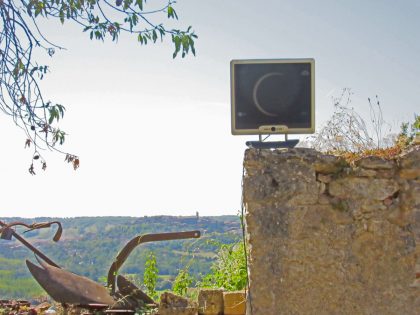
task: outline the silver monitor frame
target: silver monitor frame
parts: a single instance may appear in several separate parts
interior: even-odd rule
[[[315,60],[312,58],[300,58],[298,59],[258,59],[232,60],[230,63],[231,89],[231,133],[234,135],[245,135],[268,134],[309,134],[315,132]],[[309,128],[290,128],[284,125],[265,125],[261,126],[257,129],[236,129],[236,111],[235,88],[235,65],[240,64],[294,64],[296,63],[309,63],[311,68],[311,79],[310,115],[311,115]]]

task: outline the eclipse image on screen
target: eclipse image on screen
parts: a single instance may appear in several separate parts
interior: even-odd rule
[[[235,60],[231,62],[232,116],[232,134],[257,134],[267,130],[271,133],[310,133],[314,129],[313,122],[314,93],[313,89],[314,69],[314,59],[308,59],[292,60]]]

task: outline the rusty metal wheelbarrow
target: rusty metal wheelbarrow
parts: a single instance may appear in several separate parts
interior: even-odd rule
[[[59,229],[54,237],[54,241],[58,241],[62,233],[62,227],[58,221],[28,225],[18,222],[7,225],[0,220],[1,232],[1,238],[10,240],[12,235],[32,251],[36,255],[39,265],[37,265],[28,260],[26,262],[28,268],[35,279],[54,300],[65,305],[70,304],[89,307],[108,308],[135,308],[147,304],[154,304],[153,299],[143,292],[135,285],[121,275],[117,275],[119,270],[131,253],[138,245],[149,242],[186,239],[200,237],[200,231],[192,231],[168,233],[148,234],[138,236],[129,241],[119,253],[109,269],[106,287],[88,278],[75,274],[63,269],[13,230],[12,231],[11,226],[22,225],[26,227],[30,230],[49,227],[54,223],[59,224]]]

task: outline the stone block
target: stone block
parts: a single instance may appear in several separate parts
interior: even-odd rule
[[[339,179],[334,181],[329,184],[329,193],[333,196],[344,199],[353,198],[355,197],[360,198],[369,198],[375,200],[383,200],[387,198],[392,195],[399,190],[398,184],[396,180],[391,179],[387,179],[348,177],[343,177]]]
[[[387,170],[392,169],[394,168],[396,163],[392,160],[387,160],[383,158],[376,156],[369,156],[361,158],[355,161],[355,165],[360,167],[362,168],[378,170]]]
[[[199,291],[198,297],[199,315],[223,315],[223,290],[217,289],[203,289]]]
[[[401,168],[405,168],[418,169],[420,168],[420,147],[418,146],[413,148],[403,155],[401,156],[400,160],[400,164]]]
[[[234,292],[225,292],[223,293],[224,305],[224,315],[245,315],[246,309],[246,296],[245,291],[236,291]]]
[[[352,169],[348,169],[349,173],[349,175],[351,175],[355,177],[373,177],[377,176],[378,172],[377,170],[356,167]]]
[[[198,315],[198,307],[197,303],[190,300],[174,294],[169,292],[164,292],[161,296],[159,306],[159,315]]]
[[[331,174],[336,173],[342,170],[347,164],[344,160],[343,158],[338,157],[331,155],[320,155],[315,161],[313,165],[314,169],[317,173],[327,174]]]

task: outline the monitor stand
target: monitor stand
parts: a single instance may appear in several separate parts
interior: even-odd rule
[[[294,148],[299,142],[298,138],[293,140],[288,140],[287,134],[285,134],[285,141],[272,141],[264,142],[264,140],[262,140],[262,135],[259,135],[259,141],[247,141],[246,144],[249,148],[264,149],[288,148]]]

